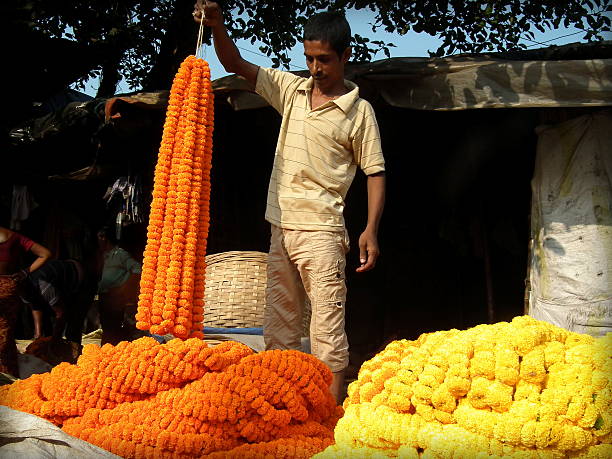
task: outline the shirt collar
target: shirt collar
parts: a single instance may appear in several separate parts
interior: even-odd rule
[[[352,106],[359,97],[359,90],[358,86],[354,83],[350,81],[345,79],[344,83],[348,90],[349,88],[349,92],[337,98],[330,101],[338,106],[343,112],[347,113]],[[314,85],[314,79],[310,77],[306,79],[298,86],[297,90],[306,92],[308,94],[311,92]]]

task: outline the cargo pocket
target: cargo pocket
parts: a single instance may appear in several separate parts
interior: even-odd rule
[[[317,303],[322,304],[327,303],[334,304],[339,307],[343,307],[346,296],[345,269],[345,263],[344,258],[340,260],[336,260],[332,267],[318,273],[316,277],[317,289]]]
[[[336,300],[338,301],[321,301],[318,307],[317,327],[314,331],[315,335],[320,339],[324,337],[324,341],[330,341],[327,344],[334,348],[341,344],[341,340],[344,334],[345,316],[344,305],[344,301]]]

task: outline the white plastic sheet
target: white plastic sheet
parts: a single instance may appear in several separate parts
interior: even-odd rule
[[[108,459],[114,458],[118,459],[119,457],[103,449],[67,434],[54,424],[33,415],[17,411],[0,405],[0,458],[5,459]]]
[[[529,315],[575,332],[601,336],[612,330],[612,114],[607,111],[570,120],[551,127],[541,127],[538,131],[539,137],[534,175],[532,182],[532,243],[530,269]]]

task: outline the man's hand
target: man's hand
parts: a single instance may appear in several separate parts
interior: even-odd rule
[[[372,231],[367,229],[359,236],[360,265],[356,270],[356,272],[363,272],[371,270],[375,265],[380,252],[376,234]]]
[[[204,19],[203,22],[205,26],[214,27],[223,23],[223,18],[222,14],[221,9],[216,2],[210,2],[206,0],[198,0],[194,6],[194,11],[193,13],[194,21],[199,24],[202,19],[202,15],[204,15]]]
[[[29,271],[27,269],[23,269],[11,275],[12,279],[17,282],[21,282],[25,280],[28,276],[29,275]]]

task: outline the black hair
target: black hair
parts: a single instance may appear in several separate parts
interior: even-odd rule
[[[102,227],[97,231],[97,234],[102,235],[110,242],[115,245],[119,242],[116,236],[116,229],[110,225],[106,225]]]
[[[345,50],[350,46],[351,38],[351,31],[350,26],[343,13],[338,11],[329,11],[316,14],[309,18],[304,27],[303,40],[314,41],[327,41],[340,58]]]

